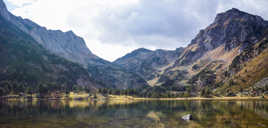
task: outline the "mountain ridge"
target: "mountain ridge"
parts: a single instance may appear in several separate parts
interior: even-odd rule
[[[89,75],[86,69],[79,65],[68,61],[66,59],[56,56],[45,49],[40,45],[31,37],[12,24],[7,21],[2,17],[0,17],[0,51],[1,55],[0,57],[1,61],[0,66],[0,96],[8,94],[25,92],[30,93],[46,93],[50,91],[57,91],[59,90],[68,92],[69,91],[74,90],[74,88],[80,88],[84,90],[90,91],[94,91],[103,86],[89,76]]]
[[[127,69],[128,70],[136,73],[143,77],[148,83],[150,85],[155,87],[154,83],[155,79],[159,76],[164,69],[168,67],[165,67],[171,63],[174,63],[176,58],[179,57],[180,54],[183,50],[183,48],[179,48],[175,50],[166,50],[158,49],[153,51],[147,49],[142,48],[135,50],[120,58],[114,61],[114,63],[119,65]]]
[[[76,35],[71,31],[63,32],[60,30],[49,30],[45,27],[43,27],[35,23],[28,19],[24,19],[20,17],[17,17],[10,13],[7,9],[3,1],[4,0],[0,0],[1,6],[1,13],[0,13],[4,18],[12,23],[26,33],[27,33],[33,37],[36,41],[44,47],[48,49],[52,52],[69,60],[86,66],[89,62],[87,62],[90,58],[96,59],[100,59],[95,55],[88,49],[84,40],[80,37]],[[68,49],[69,51],[65,50]],[[71,45],[74,44],[76,45]]]

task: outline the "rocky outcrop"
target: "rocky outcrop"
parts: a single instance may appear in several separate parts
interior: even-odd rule
[[[252,87],[257,88],[261,88],[266,90],[267,92],[268,90],[267,91],[268,87],[268,77],[264,78],[258,82]]]
[[[251,88],[252,92],[250,93],[256,96],[268,95],[268,77],[267,77],[265,78],[264,78],[258,82],[252,87]]]

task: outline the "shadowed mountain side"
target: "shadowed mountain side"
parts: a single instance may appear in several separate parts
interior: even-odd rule
[[[1,95],[10,93],[31,92],[62,90],[66,91],[71,90],[76,87],[80,87],[89,90],[97,90],[95,89],[103,86],[95,81],[89,74],[86,69],[79,65],[62,58],[50,53],[36,42],[36,41],[12,24],[8,22],[0,16],[0,61],[1,59],[0,68],[0,91]],[[43,88],[43,90],[39,89]]]

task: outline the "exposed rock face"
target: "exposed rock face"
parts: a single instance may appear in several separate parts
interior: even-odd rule
[[[86,65],[91,62],[88,60],[95,59],[100,59],[92,53],[87,47],[83,39],[74,34],[72,31],[64,32],[63,32],[59,30],[48,30],[44,27],[42,27],[35,23],[27,19],[23,19],[20,17],[16,17],[6,10],[6,8],[2,0],[1,1],[1,13],[4,18],[18,27],[23,31],[30,35],[40,44],[44,47],[57,55],[61,56],[71,61],[85,65]]]
[[[223,79],[224,83],[220,90],[221,93],[224,93],[226,89],[227,90],[231,90],[234,92],[249,91],[252,96],[262,95],[261,94],[263,93],[254,94],[252,90],[249,88],[255,87],[252,85],[256,85],[256,83],[267,77],[268,77],[268,41],[267,39],[268,35],[267,33],[262,40],[257,43],[253,46],[245,49],[236,57],[235,58],[224,74],[225,78],[226,79]]]
[[[255,95],[260,96],[266,95],[267,97],[268,93],[268,77],[267,77],[265,78],[264,78],[258,82],[252,87],[253,93],[254,94],[255,92]]]
[[[179,48],[173,51],[164,50],[160,50],[152,51],[147,49],[141,48],[132,52],[121,58],[117,59],[114,63],[122,66],[128,70],[134,72],[135,72],[144,78],[148,81],[152,80],[158,77],[164,69],[168,68],[169,64],[171,67],[172,65],[182,52],[183,50],[183,48]]]
[[[139,76],[133,73],[127,71],[120,67],[100,58],[95,55],[88,49],[84,40],[80,37],[76,35],[71,31],[65,32],[58,30],[48,30],[44,27],[42,27],[35,23],[27,19],[22,19],[21,17],[17,17],[13,15],[7,10],[5,5],[2,0],[0,0],[0,10],[1,10],[0,14],[4,19],[18,27],[22,31],[30,35],[34,40],[45,48],[52,53],[56,55],[64,58],[75,63],[81,64],[84,68],[88,68],[88,71],[91,77],[103,83],[108,89],[109,87],[122,89],[129,88],[139,88],[147,86],[147,83]]]
[[[207,51],[210,51],[224,44],[224,48],[227,52],[241,45],[241,50],[246,47],[250,45],[254,44],[259,41],[262,36],[263,38],[264,30],[268,27],[268,23],[258,16],[251,15],[247,13],[240,11],[236,9],[232,9],[224,13],[218,14],[213,23],[205,29],[200,31],[200,33],[192,40],[190,45],[186,49],[180,58],[176,63],[179,65],[184,65],[192,63],[203,56]]]

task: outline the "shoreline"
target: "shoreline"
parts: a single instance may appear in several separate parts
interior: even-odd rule
[[[9,98],[1,99],[0,97],[0,104],[5,103],[28,103],[32,105],[36,105],[43,102],[44,103],[52,105],[65,105],[70,107],[71,108],[80,107],[84,108],[90,106],[96,106],[96,107],[104,105],[105,106],[122,105],[126,105],[138,103],[150,103],[155,102],[164,103],[169,102],[173,103],[182,102],[229,102],[227,101],[234,102],[243,102],[243,101],[247,102],[247,101],[251,102],[251,101],[255,102],[268,101],[268,99],[267,98],[257,97],[214,97],[210,98],[198,97],[178,98],[143,98],[139,97],[123,96],[110,95],[104,98],[95,98],[97,99],[91,98],[78,99],[66,98],[35,98],[31,99],[21,98]]]
[[[42,98],[33,98],[15,97],[0,97],[0,100],[10,100],[8,101],[17,100],[35,101],[49,100],[79,100],[77,101],[81,100],[100,101],[104,101],[102,100],[111,101],[122,101],[120,102],[129,101],[167,101],[193,101],[200,100],[204,101],[215,100],[223,100],[221,101],[228,100],[268,100],[268,96],[262,97],[263,96],[253,97],[246,97],[248,96],[242,97],[238,96],[234,97],[212,97],[208,98],[204,97],[190,97],[172,98],[153,98],[139,97],[114,95],[109,95],[108,97],[100,98],[89,98],[91,97],[84,98],[86,97],[80,98]]]
[[[232,97],[213,97],[209,98],[203,97],[193,97],[177,98],[145,98],[139,97],[123,96],[116,96],[112,95],[108,97],[108,100],[117,101],[122,101],[120,102],[129,101],[137,102],[144,101],[225,101],[238,100],[236,101],[243,100],[268,100],[268,98],[267,96],[265,97],[260,96],[256,97],[238,97],[240,96]]]
[[[199,97],[191,97],[187,98],[134,98],[134,100],[155,101],[185,101],[189,100],[187,101],[202,100],[268,100],[267,98],[257,97],[215,97],[211,98]]]

